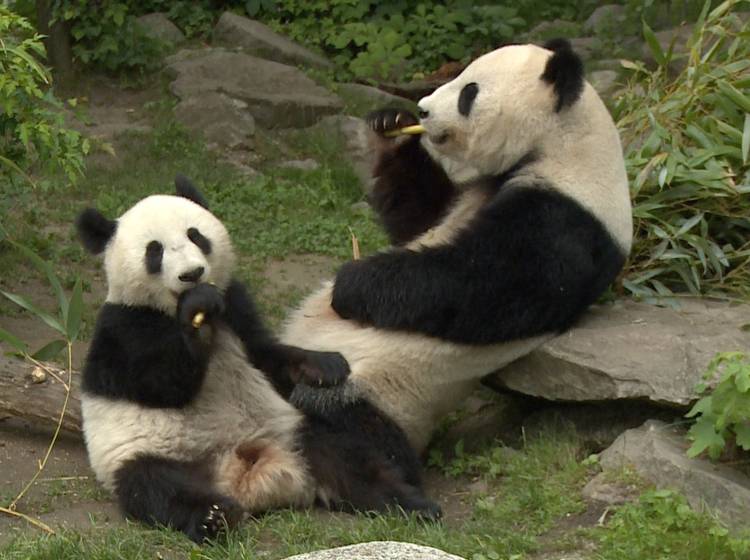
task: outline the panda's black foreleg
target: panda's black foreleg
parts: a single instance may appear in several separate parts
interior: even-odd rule
[[[368,125],[380,138],[377,161],[373,173],[376,180],[368,200],[378,214],[392,242],[397,245],[405,244],[435,225],[446,212],[458,191],[444,170],[425,150],[418,137],[402,138],[387,138],[385,133],[417,123],[417,118],[409,111],[387,108],[371,112],[366,119]]]
[[[340,353],[313,351],[279,343],[263,323],[251,296],[240,282],[234,280],[225,291],[224,320],[242,342],[249,361],[266,375],[279,393],[287,399],[296,384],[301,382],[310,385],[332,386],[342,382],[350,372],[349,365]]]
[[[142,455],[125,463],[116,474],[116,492],[120,507],[126,516],[153,526],[167,526],[185,533],[192,540],[199,543],[215,537],[226,527],[233,526],[241,520],[243,512],[240,506],[233,500],[207,488],[206,481],[208,474],[200,464],[173,460],[149,455]]]

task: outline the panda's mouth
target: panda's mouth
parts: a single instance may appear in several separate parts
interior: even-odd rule
[[[441,145],[447,142],[450,138],[450,134],[444,131],[438,134],[430,135],[429,138],[431,142],[435,145]]]

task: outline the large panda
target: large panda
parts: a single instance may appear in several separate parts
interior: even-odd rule
[[[81,401],[85,441],[93,470],[106,487],[114,491],[124,512],[134,519],[179,529],[197,542],[214,536],[226,523],[234,524],[246,514],[289,505],[310,505],[316,497],[332,508],[382,511],[394,506],[429,517],[439,516],[439,508],[422,494],[419,477],[419,462],[402,431],[367,402],[352,403],[324,416],[304,415],[285,400],[296,382],[327,385],[339,383],[350,371],[339,353],[309,351],[277,342],[265,329],[244,286],[232,278],[234,259],[230,238],[222,223],[207,208],[203,197],[184,176],[177,179],[177,196],[153,195],[138,202],[115,221],[90,208],[80,214],[77,228],[84,244],[92,253],[104,253],[108,292],[99,316],[83,373]]]
[[[572,325],[618,275],[631,247],[632,221],[627,178],[618,133],[600,97],[584,79],[582,62],[565,40],[555,40],[542,47],[531,45],[506,46],[478,58],[456,78],[419,102],[419,122],[425,130],[421,137],[389,138],[392,132],[418,122],[409,112],[385,109],[369,115],[369,123],[379,138],[379,155],[374,174],[377,179],[371,200],[394,245],[391,249],[341,267],[334,281],[310,297],[291,315],[282,338],[313,349],[340,351],[351,365],[351,375],[344,385],[316,393],[297,388],[292,399],[307,410],[335,410],[337,403],[366,400],[402,427],[416,450],[422,451],[441,417],[458,406],[483,376],[508,364]]]

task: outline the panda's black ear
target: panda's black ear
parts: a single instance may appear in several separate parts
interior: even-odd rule
[[[117,225],[116,221],[108,219],[97,210],[93,208],[86,208],[78,217],[76,223],[76,228],[80,239],[84,247],[90,252],[94,254],[98,254],[104,251],[105,247],[116,231]]]
[[[582,60],[572,49],[571,43],[567,39],[559,38],[546,42],[543,47],[554,52],[548,60],[541,79],[552,85],[557,97],[556,112],[571,106],[579,99],[584,87],[584,69]]]
[[[208,209],[208,204],[205,198],[195,186],[189,178],[181,174],[177,174],[175,181],[176,192],[177,196],[186,198],[207,209]]]

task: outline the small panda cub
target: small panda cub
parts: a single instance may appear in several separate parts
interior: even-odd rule
[[[337,352],[314,352],[277,342],[264,327],[245,287],[231,277],[235,260],[227,229],[208,209],[204,198],[185,177],[176,179],[177,196],[159,195],[145,197],[114,222],[91,207],[80,214],[77,225],[84,246],[96,255],[103,252],[108,288],[106,301],[100,311],[83,374],[81,402],[85,440],[92,468],[105,486],[115,492],[125,515],[147,523],[170,526],[200,542],[251,513],[289,505],[307,506],[318,497],[331,507],[381,511],[395,505],[436,517],[440,509],[422,495],[419,479],[419,463],[402,431],[367,404],[351,401],[324,418],[306,417],[285,400],[298,382],[317,386],[339,384],[349,373],[348,363]]]

